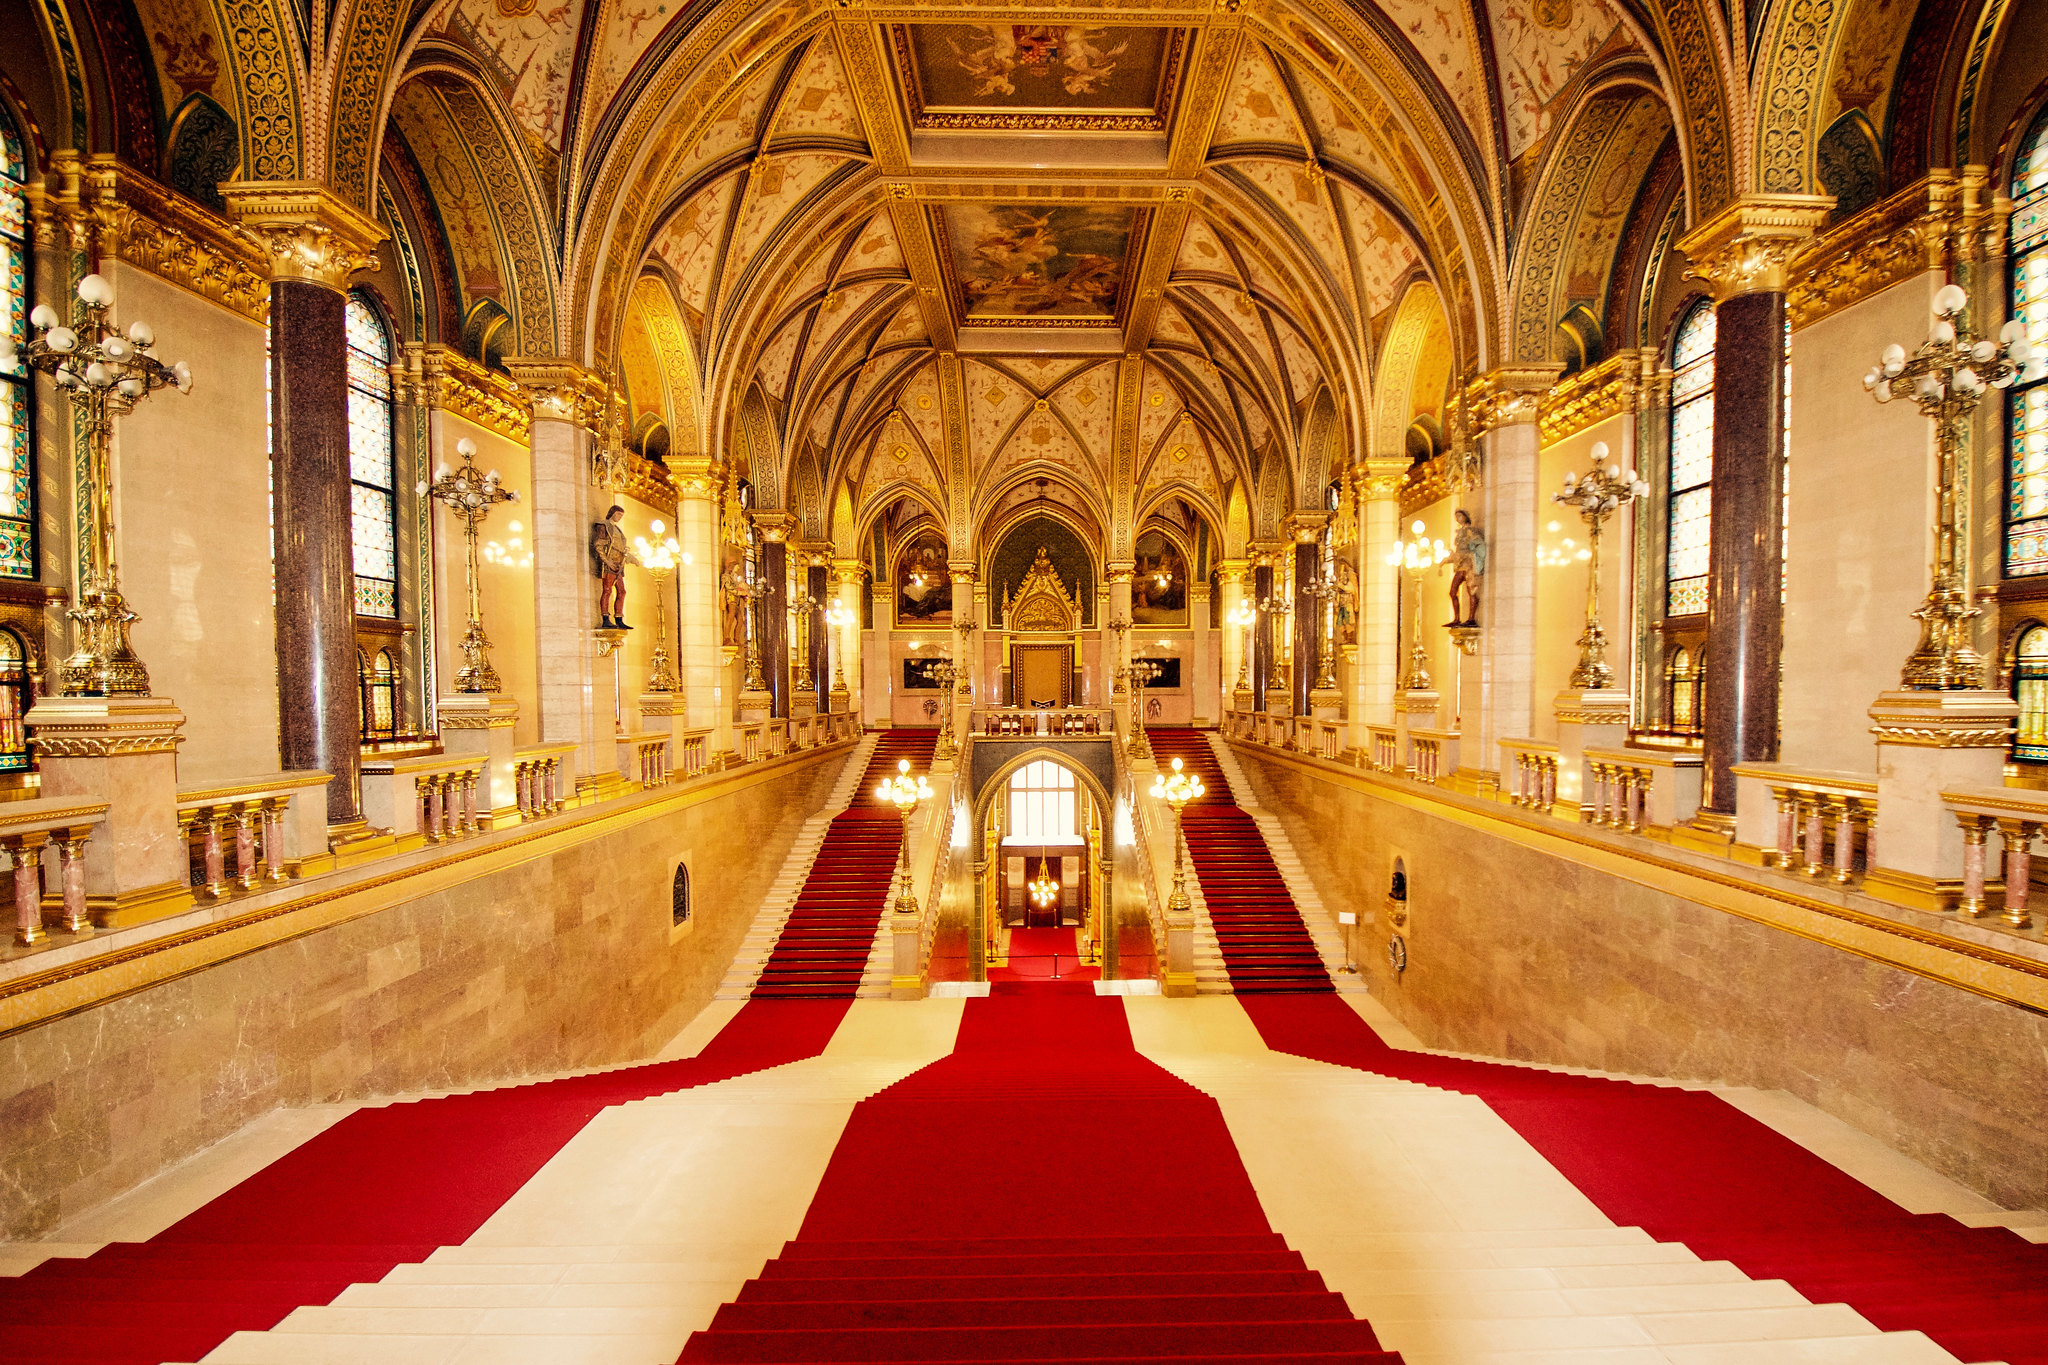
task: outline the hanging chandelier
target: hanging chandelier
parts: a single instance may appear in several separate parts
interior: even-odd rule
[[[1038,877],[1028,884],[1027,889],[1035,905],[1042,909],[1051,907],[1057,900],[1060,890],[1059,882],[1049,877],[1046,870],[1046,864],[1042,859]]]

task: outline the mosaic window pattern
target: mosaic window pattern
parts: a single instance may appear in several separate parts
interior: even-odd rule
[[[2013,754],[2018,759],[2048,762],[2048,628],[2037,625],[2025,631],[2017,643],[2014,672],[2015,698],[2019,706]]]
[[[0,772],[28,771],[32,766],[24,718],[33,698],[27,670],[27,650],[21,639],[10,630],[0,630]]]
[[[2048,383],[2030,367],[2008,393],[2009,463],[2006,516],[2006,573],[2010,578],[2048,573]],[[2032,124],[2015,159],[2012,192],[2014,211],[2011,221],[2012,317],[2032,327],[2048,324],[2048,108]]]
[[[32,439],[30,428],[30,394],[26,368],[19,359],[0,371],[0,578],[35,578]],[[28,252],[25,187],[27,166],[22,138],[4,114],[0,114],[0,323],[16,348],[26,342]],[[0,757],[0,770],[9,765]]]
[[[391,387],[388,369],[391,353],[390,335],[376,309],[360,295],[351,295],[346,306],[349,448],[352,494],[355,607],[357,614],[391,619],[397,615],[397,539]]]
[[[390,650],[380,648],[373,661],[364,661],[359,650],[363,687],[363,707],[365,738],[390,738],[396,732],[396,694],[397,670]]]
[[[1711,519],[1714,357],[1716,318],[1712,304],[1701,300],[1683,317],[1674,339],[1671,425],[1666,615],[1676,617],[1706,612]]]

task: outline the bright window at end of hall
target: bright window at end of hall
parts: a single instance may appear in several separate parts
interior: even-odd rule
[[[1049,760],[1038,760],[1016,771],[1009,783],[1010,821],[1006,844],[1037,845],[1079,842],[1076,781],[1072,771]]]

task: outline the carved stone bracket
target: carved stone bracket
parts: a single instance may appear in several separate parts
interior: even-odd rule
[[[1634,410],[1644,381],[1644,355],[1650,357],[1652,373],[1655,368],[1655,352],[1624,351],[1555,385],[1542,399],[1539,408],[1543,444],[1549,445],[1579,433],[1611,417]]]
[[[1475,438],[1498,427],[1535,423],[1539,420],[1541,401],[1556,382],[1563,369],[1563,362],[1551,361],[1501,367],[1477,376],[1465,388],[1465,408],[1470,434]]]
[[[1693,262],[1685,277],[1705,281],[1716,302],[1750,293],[1785,292],[1792,277],[1794,260],[1834,207],[1832,195],[1777,194],[1748,196],[1737,200],[1680,239],[1677,246]]]
[[[2004,254],[2012,202],[1996,194],[1987,199],[1984,167],[1966,167],[1960,176],[1943,168],[1813,238],[1800,253],[1788,292],[1788,309],[1795,331],[1918,273],[1945,268],[1955,261],[1994,258]]]
[[[302,280],[343,291],[354,273],[378,268],[377,248],[388,236],[382,226],[319,183],[282,180],[278,182],[228,182],[221,187],[231,221],[265,257],[270,280]]]
[[[523,444],[528,438],[530,418],[528,400],[516,384],[443,344],[406,343],[391,369],[395,397],[402,402],[450,412],[492,433]]]

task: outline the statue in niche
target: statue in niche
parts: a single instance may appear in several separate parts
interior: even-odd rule
[[[1484,532],[1473,523],[1469,512],[1461,508],[1454,511],[1455,527],[1451,562],[1453,574],[1449,589],[1453,615],[1447,626],[1475,626],[1480,584],[1486,571],[1488,548]]]
[[[603,628],[630,629],[622,619],[625,588],[625,567],[630,556],[625,535],[621,527],[624,515],[623,506],[613,504],[603,520],[593,524],[590,546],[594,573],[600,584],[599,604]]]

